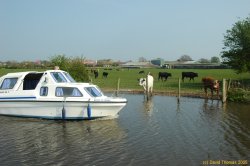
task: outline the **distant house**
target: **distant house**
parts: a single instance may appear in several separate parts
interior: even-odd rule
[[[96,60],[92,60],[84,59],[83,64],[89,66],[96,66],[97,65],[97,61]]]

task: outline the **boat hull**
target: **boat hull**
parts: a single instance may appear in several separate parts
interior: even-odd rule
[[[89,102],[71,101],[69,102],[55,101],[3,101],[0,104],[0,115],[12,116],[25,117],[39,118],[50,119],[91,119],[101,118],[108,117],[106,118],[116,117],[121,109],[127,104],[123,101],[119,102],[104,101],[100,102]]]

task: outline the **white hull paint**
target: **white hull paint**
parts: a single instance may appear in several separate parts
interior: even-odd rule
[[[0,102],[0,114],[9,116],[30,117],[38,118],[53,119],[63,119],[63,107],[64,109],[65,115],[64,119],[92,119],[104,117],[115,117],[118,113],[126,104],[126,102],[83,102],[75,101],[77,102],[72,101],[68,102],[54,101],[47,102],[31,101],[20,101],[16,102],[10,101]],[[89,103],[90,109],[89,114],[87,108]]]

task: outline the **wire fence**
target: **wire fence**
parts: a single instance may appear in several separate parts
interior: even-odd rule
[[[178,100],[182,97],[187,97],[204,98],[216,100],[222,100],[222,102],[226,102],[228,91],[233,89],[237,89],[242,88],[240,89],[248,90],[250,89],[250,85],[248,81],[242,81],[240,82],[236,80],[227,79],[219,80],[217,81],[219,82],[218,93],[217,93],[216,89],[211,88],[207,88],[207,94],[205,91],[205,86],[203,82],[202,81],[186,80],[183,81],[181,78],[172,78],[170,82],[170,80],[163,81],[159,80],[155,80],[154,83],[154,94],[162,95],[175,96],[176,96]]]

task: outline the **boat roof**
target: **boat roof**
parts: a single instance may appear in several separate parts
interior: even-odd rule
[[[38,73],[36,74],[42,73],[40,74],[44,73],[59,72],[65,72],[67,71],[59,70],[48,70],[44,71],[31,71],[23,72],[7,73],[7,74],[0,77],[2,80],[2,78],[5,79],[3,78],[16,77],[21,78],[26,76],[27,75],[31,73]],[[86,82],[70,82],[70,85],[67,83],[69,82],[63,82],[65,83],[60,83],[60,85],[68,86],[76,85],[76,86],[81,85],[87,86],[94,85],[94,84]]]
[[[36,73],[36,71],[30,71],[26,72],[18,72],[12,73],[8,73],[2,76],[9,76],[13,77],[14,76],[18,77],[23,75],[27,75],[29,73]]]
[[[30,73],[39,73],[54,72],[65,72],[67,71],[59,70],[47,70],[45,71],[33,71],[19,72],[8,73],[2,76],[2,77],[5,76],[13,76],[11,77],[15,76],[20,77],[18,76],[26,75]]]

